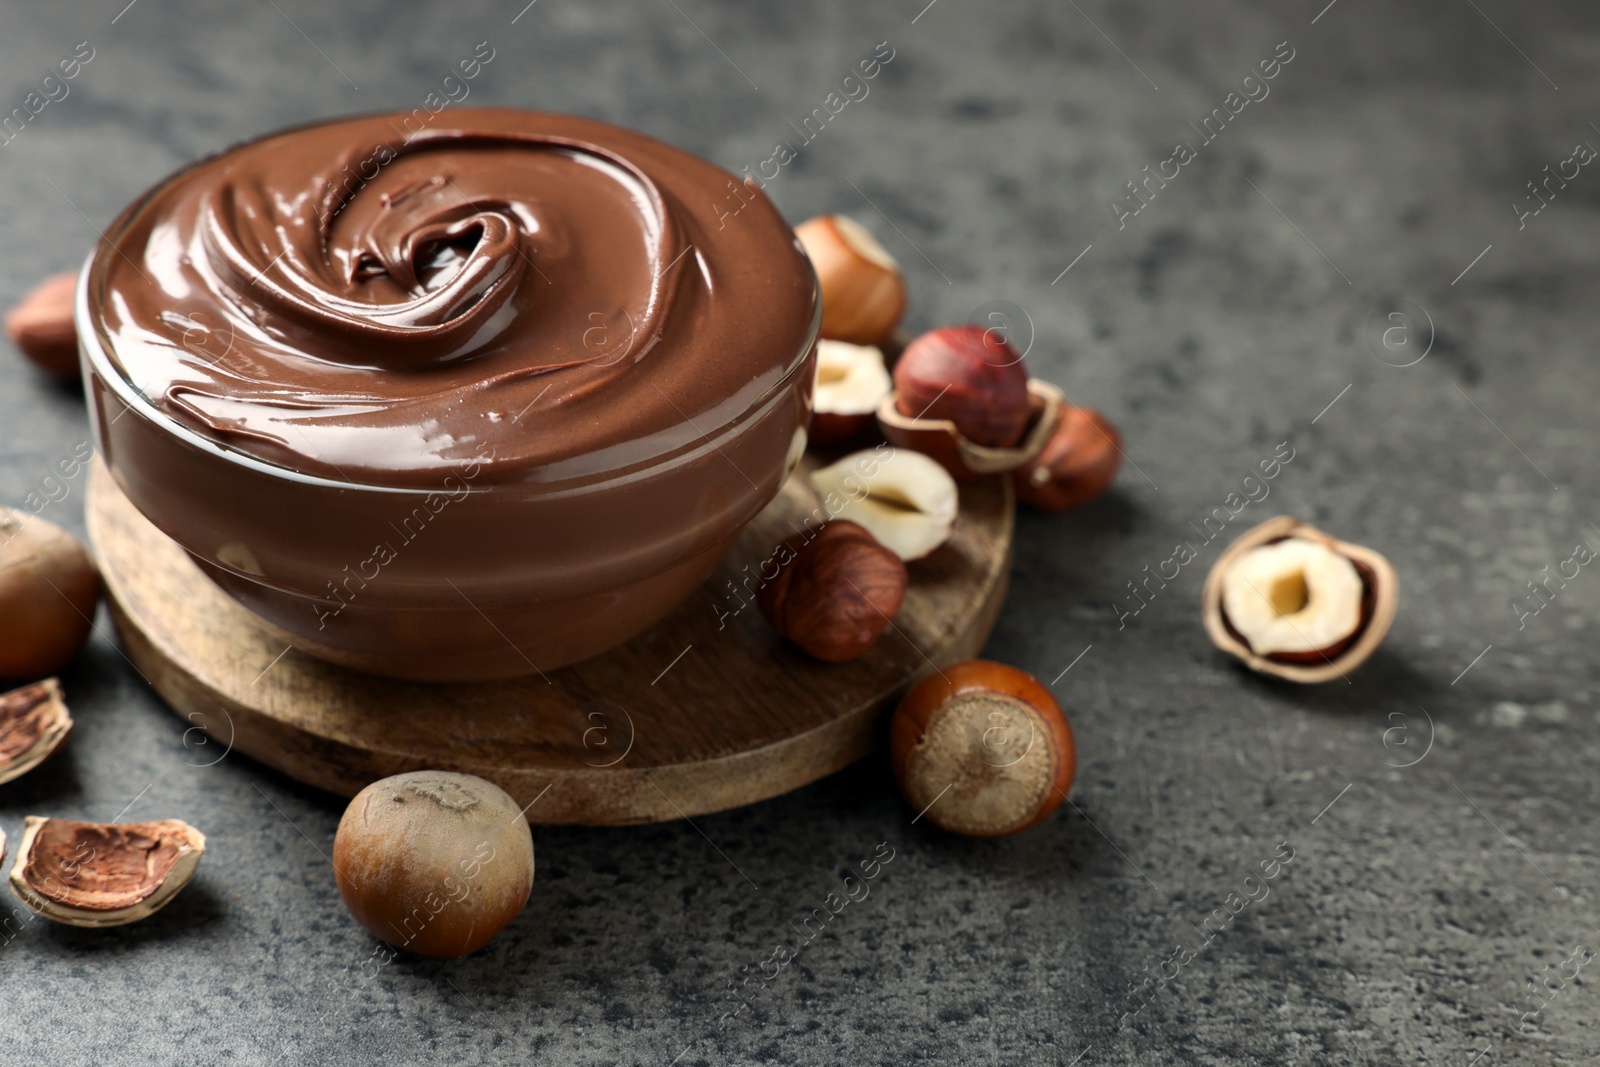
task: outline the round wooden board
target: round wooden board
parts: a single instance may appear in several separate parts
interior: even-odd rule
[[[952,540],[931,557],[911,565],[911,586],[892,627],[866,655],[849,664],[821,664],[775,636],[752,602],[744,606],[729,590],[796,529],[811,506],[794,481],[751,523],[712,579],[666,620],[612,653],[542,676],[482,684],[429,684],[391,680],[334,666],[292,648],[279,631],[245,610],[205,578],[186,553],[139,514],[98,460],[87,489],[87,525],[125,653],[175,711],[217,741],[311,785],[348,797],[377,778],[425,767],[473,773],[496,782],[527,808],[529,822],[604,825],[664,821],[744,805],[782,794],[835,772],[867,754],[882,741],[881,717],[916,677],[978,653],[995,623],[1007,588],[1015,506],[1009,481],[998,477],[962,485],[960,516]],[[484,640],[501,640],[486,624]]]

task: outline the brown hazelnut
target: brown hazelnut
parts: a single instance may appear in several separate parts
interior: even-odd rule
[[[54,677],[0,694],[0,783],[13,780],[33,769],[57,751],[70,735],[74,723],[62,698],[59,682]]]
[[[948,831],[974,837],[997,837],[1018,833],[1045,819],[1065,798],[1076,771],[1074,737],[1063,712],[1049,691],[1028,673],[992,661],[972,660],[941,669],[914,686],[891,717],[889,740],[891,762],[902,796],[923,816]]]
[[[1398,606],[1398,577],[1386,559],[1370,549],[1340,541],[1293,517],[1280,515],[1245,532],[1221,554],[1208,575],[1202,594],[1203,619],[1209,635],[1218,648],[1259,672],[1304,684],[1343,678],[1375,652],[1390,628]]]
[[[0,678],[36,678],[59,671],[74,655],[89,635],[99,591],[98,575],[88,554],[68,532],[53,524],[14,509],[0,508]]]
[[[10,881],[14,893],[34,912],[53,921],[80,927],[109,927],[142,920],[165,906],[191,879],[205,850],[205,836],[183,821],[170,819],[153,822],[101,824],[28,816]]]
[[[860,656],[877,641],[901,606],[908,586],[908,573],[901,559],[855,522],[834,519],[808,540],[801,535],[785,541],[773,555],[779,572],[757,592],[758,606],[775,630],[814,657],[825,662],[845,662]]]
[[[827,215],[808,220],[796,228],[796,234],[812,262],[818,276],[822,300],[821,337],[861,345],[881,346],[891,337],[905,310],[905,286],[897,262],[865,227],[844,215]]]
[[[450,957],[467,955],[484,945],[521,912],[530,895],[534,877],[534,852],[531,832],[517,804],[501,788],[477,776],[430,770],[398,774],[368,785],[352,799],[336,831],[332,864],[340,893],[352,916],[374,936],[422,956]]]
[[[949,420],[964,438],[978,446],[1003,449],[1017,444],[1027,430],[1030,413],[1028,377],[1020,354],[994,329],[970,324],[938,328],[911,341],[894,367],[895,405],[900,414],[914,418]]]
[[[1058,512],[1087,503],[1102,494],[1114,480],[1121,459],[1119,431],[1099,412],[1089,408],[1064,405],[1054,430],[1037,456],[1024,466],[1013,471],[1012,475],[1019,500],[1042,511]]]
[[[6,314],[5,326],[12,343],[32,362],[52,376],[65,380],[76,380],[79,376],[79,357],[73,310],[77,272],[66,272],[48,278],[31,291]]]

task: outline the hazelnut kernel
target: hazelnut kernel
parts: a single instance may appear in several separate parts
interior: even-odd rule
[[[799,535],[784,542],[776,556],[779,560],[779,573],[756,593],[759,608],[775,630],[814,657],[825,662],[845,662],[859,657],[877,641],[903,603],[909,579],[905,565],[893,552],[879,544],[866,529],[852,522],[837,520],[829,523],[809,541]]]
[[[1020,354],[993,329],[974,324],[937,328],[914,339],[894,367],[895,407],[903,416],[949,420],[966,440],[984,447],[1007,448],[1017,444],[1027,430],[1030,413],[1028,378]]]
[[[76,380],[79,376],[79,356],[73,309],[78,272],[65,272],[46,279],[26,295],[5,317],[5,326],[12,343],[34,364],[52,376],[65,380]]]

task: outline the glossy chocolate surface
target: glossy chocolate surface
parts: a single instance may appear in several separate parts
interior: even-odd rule
[[[385,486],[433,486],[453,468],[490,454],[481,483],[560,480],[625,469],[679,452],[759,401],[800,358],[799,344],[815,311],[811,272],[786,223],[758,191],[738,188],[756,209],[724,219],[732,177],[699,159],[635,133],[577,117],[467,108],[413,134],[398,116],[370,116],[294,130],[252,142],[188,168],[135,205],[113,230],[114,254],[101,254],[89,285],[98,331],[119,372],[165,414],[216,443],[307,474]]]

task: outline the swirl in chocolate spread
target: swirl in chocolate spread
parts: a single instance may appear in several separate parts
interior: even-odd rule
[[[116,254],[98,255],[89,294],[107,351],[123,375],[165,415],[222,445],[304,473],[368,484],[421,488],[464,461],[492,453],[484,481],[555,481],[605,476],[696,449],[757,402],[796,367],[815,306],[813,276],[787,225],[761,193],[741,187],[753,208],[719,229],[718,206],[734,178],[707,163],[641,135],[583,118],[470,108],[451,114],[449,124],[406,137],[383,115],[292,130],[240,146],[181,172],[132,206],[112,231]]]

